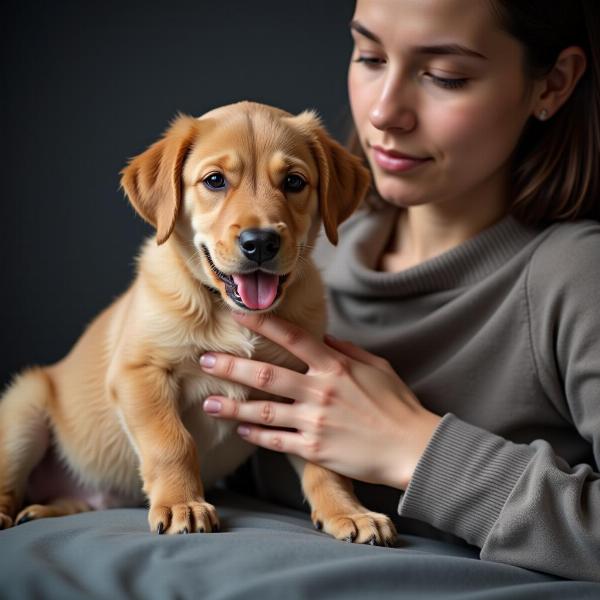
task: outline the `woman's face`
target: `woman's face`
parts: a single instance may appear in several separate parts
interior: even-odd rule
[[[349,71],[349,93],[352,112],[361,143],[374,174],[376,187],[383,198],[397,205],[408,207],[432,203],[456,210],[473,208],[473,203],[495,203],[506,206],[509,175],[508,161],[527,120],[533,112],[535,84],[526,80],[521,45],[498,27],[489,0],[358,0],[351,28],[355,44]]]

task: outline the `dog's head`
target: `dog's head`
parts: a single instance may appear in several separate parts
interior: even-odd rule
[[[242,102],[212,110],[198,119],[179,115],[160,140],[132,160],[122,172],[121,183],[136,211],[157,230],[156,241],[161,245],[170,238],[188,253],[190,268],[203,283],[217,290],[230,306],[242,310],[265,311],[274,308],[302,269],[302,260],[310,251],[322,220],[327,237],[336,244],[338,225],[347,218],[364,198],[370,182],[370,176],[359,160],[327,135],[315,113],[307,111],[295,116],[273,107],[249,102]]]

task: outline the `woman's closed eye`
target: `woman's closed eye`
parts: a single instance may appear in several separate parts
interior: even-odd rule
[[[364,66],[375,66],[384,63],[384,59],[381,59],[377,57],[366,56],[364,55],[359,55],[353,62],[366,64]]]
[[[462,88],[467,84],[468,80],[467,78],[452,78],[440,77],[432,74],[432,73],[427,72],[423,75],[435,84],[445,89],[458,89]]]

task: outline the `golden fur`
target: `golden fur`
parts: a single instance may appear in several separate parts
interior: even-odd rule
[[[246,267],[239,248],[239,233],[250,228],[268,228],[278,232],[282,243],[273,268],[281,275],[279,295],[268,309],[321,337],[325,327],[324,293],[320,277],[309,256],[322,220],[327,236],[336,243],[338,226],[364,198],[370,176],[357,159],[328,137],[312,111],[295,116],[265,105],[244,102],[212,110],[198,119],[180,115],[160,140],[134,159],[122,172],[122,185],[136,211],[156,228],[156,238],[145,241],[138,259],[137,275],[130,288],[90,324],[68,355],[53,366],[30,369],[17,376],[0,401],[0,529],[35,518],[63,515],[90,509],[150,502],[149,520],[152,531],[171,533],[218,530],[218,518],[214,507],[204,500],[204,488],[234,470],[253,449],[233,432],[235,424],[205,417],[200,405],[207,396],[217,393],[245,400],[251,391],[240,385],[215,378],[199,370],[199,355],[211,350],[264,360],[300,370],[305,366],[285,351],[237,324],[231,317],[231,308],[240,309],[218,272],[229,274]],[[313,519],[336,537],[387,544],[395,533],[387,517],[367,512],[355,499],[348,481],[315,465],[300,465],[305,493],[313,508]],[[301,175],[308,185],[299,192],[283,193],[282,182],[290,172]],[[223,173],[229,185],[225,191],[208,190],[203,181],[210,172]],[[56,491],[36,489],[36,483],[52,471]],[[21,508],[26,496],[29,502],[44,502]]]

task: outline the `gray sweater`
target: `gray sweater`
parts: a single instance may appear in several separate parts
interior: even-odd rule
[[[372,213],[358,212],[342,227],[338,248],[322,243],[315,254],[329,290],[329,332],[387,358],[424,406],[443,417],[417,467],[406,493],[395,492],[399,516],[419,520],[481,548],[481,559],[507,563],[570,578],[600,581],[600,242],[600,223],[587,221],[536,228],[525,227],[510,215],[456,248],[415,267],[394,274],[374,270],[394,226],[397,208],[388,207]]]

